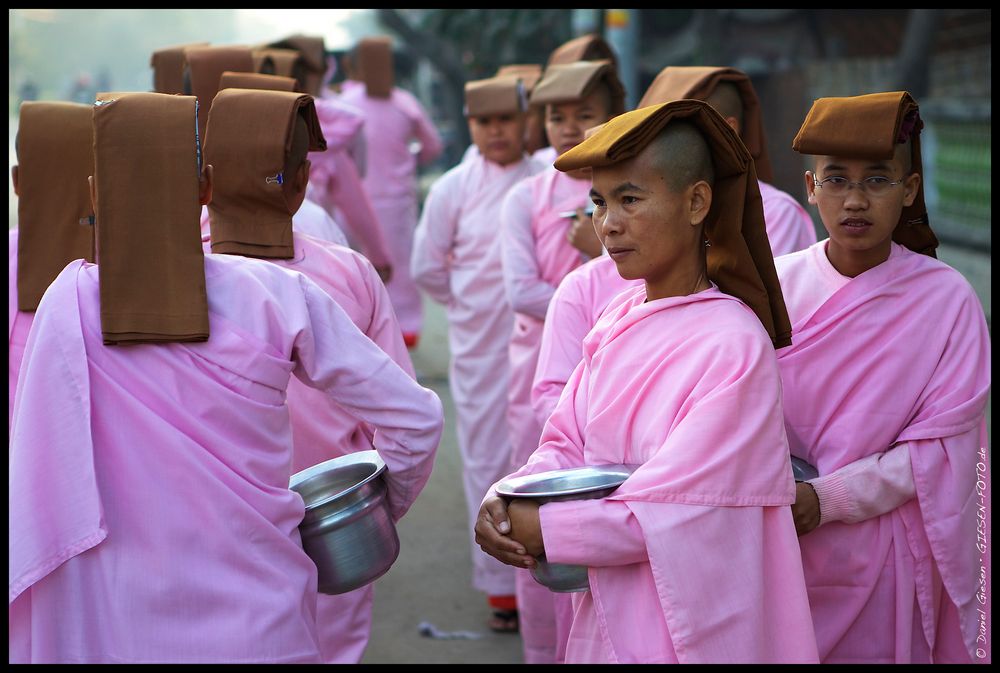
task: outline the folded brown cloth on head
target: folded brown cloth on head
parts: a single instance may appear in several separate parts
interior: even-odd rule
[[[150,64],[153,69],[154,91],[159,93],[180,94],[184,93],[183,80],[184,69],[186,63],[185,52],[188,48],[209,46],[209,43],[202,42],[183,45],[161,49],[153,52]]]
[[[217,95],[210,117],[205,149],[206,163],[213,166],[214,183],[213,198],[209,206],[211,225],[211,245],[213,253],[224,253],[266,258],[294,258],[292,219],[294,214],[286,200],[282,183],[295,177],[283,173],[294,135],[296,118],[301,117],[305,123],[309,138],[308,150],[323,151],[326,146],[315,110],[314,99],[307,94],[260,90],[224,89]]]
[[[198,125],[200,136],[204,138],[208,115],[214,96],[218,92],[221,75],[224,71],[245,72],[253,72],[253,59],[250,49],[245,47],[198,47],[186,49],[185,54],[191,85],[191,92],[198,98]]]
[[[715,67],[681,67],[671,66],[662,70],[641,99],[637,107],[643,107],[680,99],[708,100],[720,82],[730,82],[737,86],[743,105],[743,118],[741,138],[754,159],[759,179],[769,182],[773,180],[773,171],[768,153],[762,115],[758,98],[749,77],[743,72],[733,68]]]
[[[18,164],[18,228],[17,279],[18,311],[34,311],[46,289],[69,262],[81,258],[94,262],[94,242],[93,213],[88,178],[94,171],[92,106],[66,102],[26,102],[21,104],[17,142]]]
[[[290,77],[252,73],[232,72],[227,71],[221,74],[219,89],[234,88],[285,91],[295,91],[296,80]]]
[[[497,71],[495,77],[503,77],[512,76],[520,78],[523,83],[527,93],[530,94],[534,87],[540,79],[542,75],[542,69],[540,65],[532,64],[512,64],[501,66]]]
[[[470,117],[477,117],[520,113],[527,111],[527,98],[524,85],[519,78],[508,76],[485,79],[467,82],[465,86],[465,116]]]
[[[911,144],[911,173],[920,173],[921,179],[920,188],[912,206],[904,207],[893,235],[894,241],[916,252],[935,257],[938,241],[930,226],[924,198],[924,186],[920,142],[920,132],[923,127],[918,105],[906,91],[895,91],[851,97],[821,98],[815,101],[793,142],[793,149],[804,154],[868,159],[879,161],[893,158],[896,146],[909,140]]]
[[[199,164],[195,130],[196,97],[150,93],[125,93],[121,94],[99,94],[93,113],[97,199],[96,228],[103,339],[106,345],[144,343],[205,341],[210,336],[203,256],[200,231]]]
[[[775,347],[780,348],[791,344],[791,327],[773,261],[770,245],[766,235],[761,199],[752,157],[736,133],[710,105],[701,101],[686,99],[635,110],[611,119],[588,138],[556,159],[555,167],[562,171],[612,165],[635,157],[653,141],[669,123],[681,120],[694,124],[706,140],[711,152],[715,173],[711,211],[705,221],[705,234],[710,244],[707,250],[708,277],[724,292],[740,299],[753,310],[769,334]]]
[[[610,112],[612,116],[621,114],[624,110],[625,90],[611,62],[606,60],[597,61],[580,61],[567,64],[550,66],[532,92],[530,101],[532,105],[554,104],[579,101],[589,95],[602,83],[608,88],[611,100],[611,108]]]
[[[602,37],[596,34],[589,34],[572,39],[565,43],[552,52],[547,63],[547,67],[554,65],[565,64],[580,61],[609,60],[617,71],[617,58],[610,46]]]
[[[391,39],[384,37],[369,37],[361,40],[357,47],[356,58],[357,78],[365,84],[368,97],[385,98],[390,98],[394,84],[394,68]]]

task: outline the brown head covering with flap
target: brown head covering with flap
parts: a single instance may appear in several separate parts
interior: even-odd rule
[[[189,48],[210,46],[208,42],[200,42],[161,49],[153,52],[150,64],[153,69],[154,92],[180,95],[184,92],[183,77],[186,60],[185,51]]]
[[[123,344],[206,341],[209,335],[209,321],[200,227],[199,182],[199,151],[195,136],[196,97],[150,93],[100,94],[93,112],[97,202],[96,225],[102,328],[105,345]]]
[[[741,138],[754,159],[758,178],[766,182],[773,181],[773,171],[769,157],[759,101],[749,77],[738,69],[722,67],[683,67],[671,66],[663,69],[647,90],[637,107],[643,107],[683,99],[708,100],[721,82],[729,82],[737,86],[743,106],[743,118]]]
[[[513,64],[500,67],[494,77],[516,77],[521,79],[527,93],[530,94],[535,86],[541,78],[542,74],[542,69],[540,65],[532,64]]]
[[[319,95],[323,77],[327,67],[325,56],[325,44],[323,38],[297,34],[270,44],[270,48],[285,49],[294,49],[300,54],[304,70],[303,75],[303,91],[314,96]]]
[[[94,171],[92,106],[66,102],[26,102],[21,104],[18,134],[18,244],[17,279],[18,311],[34,311],[46,289],[69,262],[81,258],[94,261],[93,215],[88,180]]]
[[[306,65],[298,51],[290,49],[267,48],[253,51],[252,55],[254,62],[254,72],[292,78],[296,81],[296,90],[301,90],[305,87],[306,73]]]
[[[384,37],[369,37],[361,40],[356,47],[355,65],[357,70],[357,78],[366,84],[366,93],[369,97],[384,98],[390,98],[394,84],[394,69],[391,39]]]
[[[257,90],[223,89],[216,97],[211,114],[205,149],[206,163],[213,166],[214,188],[209,210],[211,225],[211,245],[213,253],[224,253],[265,258],[294,258],[292,219],[294,213],[287,204],[282,182],[294,176],[282,176],[294,136],[296,118],[300,117],[305,121],[309,136],[309,151],[322,151],[326,149],[312,97],[306,94]]]
[[[711,245],[707,249],[708,276],[724,292],[740,299],[754,311],[771,337],[775,349],[791,344],[791,329],[764,224],[762,204],[752,159],[742,141],[720,115],[706,102],[686,99],[630,111],[608,121],[590,137],[558,158],[554,166],[561,171],[612,165],[635,157],[672,122],[682,120],[695,124],[709,146],[715,171],[712,206],[705,223],[705,234]]]
[[[219,89],[221,74],[226,71],[243,72],[253,72],[253,59],[250,49],[245,47],[206,47],[187,49],[185,53],[190,77],[192,92],[199,100],[198,124],[200,137],[204,138],[208,116],[212,102]]]
[[[892,237],[894,241],[916,252],[934,257],[938,241],[930,226],[925,202],[920,141],[920,131],[923,127],[918,105],[906,91],[898,91],[839,98],[822,98],[815,101],[793,142],[793,149],[804,154],[867,159],[877,161],[890,160],[894,157],[896,145],[911,140],[911,173],[921,173],[921,184],[912,206],[904,207]]]
[[[617,72],[617,58],[610,46],[603,38],[596,34],[589,34],[572,39],[565,43],[552,52],[547,63],[546,69],[553,65],[566,64],[580,61],[609,60]]]
[[[221,74],[219,87],[220,91],[229,88],[252,89],[284,91],[293,92],[296,86],[296,80],[289,77],[254,73],[232,72],[227,71]]]
[[[530,102],[534,105],[540,105],[579,101],[589,95],[602,83],[608,88],[611,100],[611,116],[619,115],[625,110],[625,92],[612,63],[606,60],[599,61],[582,61],[549,67],[541,80],[532,91]]]
[[[519,78],[507,76],[473,81],[465,83],[465,117],[484,117],[488,116],[523,113],[527,110],[527,98],[524,85]]]

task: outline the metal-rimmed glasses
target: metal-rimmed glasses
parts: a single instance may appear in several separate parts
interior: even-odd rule
[[[861,181],[851,181],[841,176],[833,176],[820,180],[813,179],[815,187],[822,188],[824,192],[832,196],[845,196],[851,187],[856,185],[865,193],[870,196],[879,196],[888,192],[893,186],[902,184],[905,180],[891,181],[887,176],[871,176]]]

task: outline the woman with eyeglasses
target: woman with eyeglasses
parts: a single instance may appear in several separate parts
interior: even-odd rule
[[[905,91],[816,100],[793,144],[795,150],[815,157],[814,170],[805,172],[809,203],[816,205],[830,238],[775,260],[793,330],[791,346],[779,351],[785,422],[791,453],[818,467],[819,477],[797,484],[793,508],[821,662],[915,663],[989,660],[988,646],[975,640],[989,629],[982,578],[988,577],[990,561],[985,539],[988,523],[981,485],[987,469],[985,411],[990,384],[989,336],[981,304],[970,285],[958,272],[934,258],[937,240],[930,228],[923,200],[919,133],[922,126],[917,105]]]

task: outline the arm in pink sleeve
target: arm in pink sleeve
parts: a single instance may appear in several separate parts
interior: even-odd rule
[[[414,134],[421,144],[421,148],[417,157],[418,165],[424,166],[435,160],[443,150],[443,143],[437,130],[418,101],[414,100],[415,108],[414,123]]]
[[[371,340],[360,331],[336,302],[305,276],[296,274],[305,299],[306,321],[289,321],[308,325],[296,334],[293,347],[294,374],[308,385],[324,391],[350,414],[376,427],[375,447],[387,464],[386,478],[392,516],[396,521],[405,514],[429,478],[443,427],[443,408],[436,394],[420,385]]]
[[[413,378],[416,378],[411,358],[402,336],[402,332],[392,306],[388,291],[370,262],[360,254],[355,254],[355,259],[358,266],[358,274],[364,281],[372,309],[371,320],[365,334],[386,353],[406,372]]]
[[[343,151],[337,151],[334,157],[336,169],[330,200],[343,214],[343,223],[359,241],[364,253],[377,268],[391,265],[391,258],[383,229],[376,215],[353,161]]]
[[[358,132],[352,139],[347,151],[355,166],[360,179],[365,178],[367,167],[367,141],[363,132]]]
[[[453,248],[457,227],[457,214],[453,208],[455,195],[450,193],[448,176],[434,185],[430,190],[424,204],[419,223],[415,231],[411,259],[411,275],[415,283],[438,303],[447,305],[451,300],[450,273],[451,252]]]
[[[556,290],[549,304],[544,325],[539,357],[531,392],[531,403],[536,417],[543,425],[555,407],[569,378],[582,358],[582,343],[591,327],[588,310],[579,297],[581,284],[575,281],[576,276],[571,274]]]
[[[642,529],[626,502],[611,500],[596,499],[548,503],[541,506],[539,513],[546,558],[549,562],[585,565],[593,567],[626,565],[648,561],[647,549]]]
[[[820,525],[833,521],[857,523],[889,512],[916,496],[916,492],[911,469],[908,443],[901,443],[885,452],[865,457],[847,465],[831,473],[809,481],[815,490],[820,504]]]
[[[524,180],[510,190],[505,198],[501,211],[501,251],[504,281],[507,297],[513,310],[543,320],[555,288],[542,279],[535,251],[534,237],[531,225],[531,187]]]

